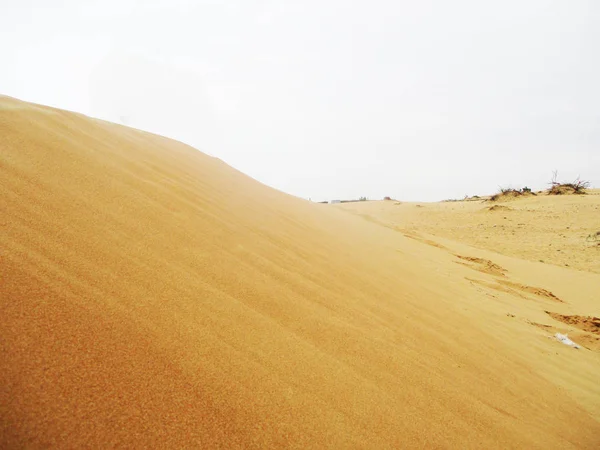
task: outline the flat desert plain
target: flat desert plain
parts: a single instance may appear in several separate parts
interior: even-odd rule
[[[330,205],[316,204],[278,192],[192,148],[170,139],[67,112],[0,96],[0,448],[548,448],[600,448],[600,350],[597,318],[600,314],[600,249],[589,235],[600,230],[598,192],[576,197],[541,196],[513,200],[492,211],[490,202],[452,202],[420,205],[390,201]],[[566,346],[552,337],[564,332],[582,348]]]

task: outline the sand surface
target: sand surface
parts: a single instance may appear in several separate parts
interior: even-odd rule
[[[410,227],[388,215],[414,207],[384,202],[348,206],[315,204],[282,194],[185,145],[161,137],[77,115],[0,96],[0,448],[599,448],[600,440],[600,361],[593,317],[600,317],[600,275],[592,260],[587,268],[540,263],[489,230],[507,249],[474,245],[469,239],[433,231],[435,225],[414,215]],[[565,332],[583,347],[579,351],[549,338],[555,331]]]
[[[475,247],[532,261],[547,263],[600,274],[600,189],[589,189],[587,195],[539,195],[492,202],[488,200],[428,203],[398,202],[367,202],[345,203],[338,206],[346,210],[407,233],[415,232],[424,233],[465,243]]]

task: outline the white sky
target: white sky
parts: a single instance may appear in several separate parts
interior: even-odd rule
[[[71,110],[140,128],[181,140],[280,190],[312,200],[390,196],[406,200],[435,200],[496,192],[498,186],[544,188],[555,168],[567,182],[579,175],[600,188],[600,0],[437,1],[263,0],[197,1],[187,0],[0,0],[0,94]]]

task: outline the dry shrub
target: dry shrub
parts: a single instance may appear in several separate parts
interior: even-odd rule
[[[500,191],[490,197],[490,201],[498,201],[504,199],[516,198],[519,197],[524,196],[537,195],[532,192],[530,188],[526,187],[521,189],[507,188],[500,187]]]
[[[561,183],[557,181],[558,172],[554,170],[552,179],[550,183],[551,186],[547,193],[550,195],[579,195],[586,194],[586,189],[590,187],[590,181],[581,180],[579,176],[576,180],[571,183]]]

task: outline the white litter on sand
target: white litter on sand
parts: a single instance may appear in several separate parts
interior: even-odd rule
[[[575,348],[578,349],[581,347],[568,338],[568,335],[559,333],[556,333],[554,336],[555,339],[564,344]]]

